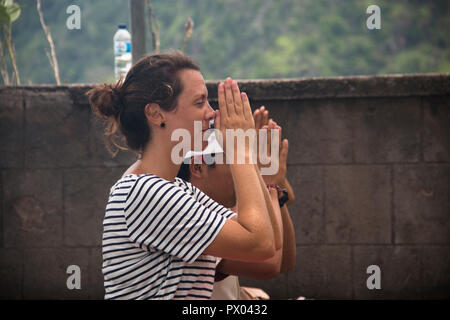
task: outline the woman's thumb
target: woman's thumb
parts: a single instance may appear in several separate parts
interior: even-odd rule
[[[215,110],[214,121],[214,128],[220,130],[221,126],[220,120],[221,122],[220,114],[220,110]]]
[[[289,145],[287,138],[282,141],[282,146],[280,154],[280,158],[282,161],[286,161],[288,153]]]

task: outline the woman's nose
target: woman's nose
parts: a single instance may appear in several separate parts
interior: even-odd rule
[[[209,103],[208,101],[207,103],[207,111],[205,115],[205,119],[208,120],[214,119],[215,112],[214,110]]]

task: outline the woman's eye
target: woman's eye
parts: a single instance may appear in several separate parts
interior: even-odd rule
[[[204,103],[204,101],[201,101],[197,103],[197,105],[202,106]]]

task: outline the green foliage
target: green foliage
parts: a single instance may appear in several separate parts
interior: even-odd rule
[[[0,71],[2,82],[7,85],[14,84],[20,84],[20,80],[13,40],[12,35],[12,23],[18,19],[21,13],[21,7],[12,0],[0,0],[0,32],[1,36],[0,47]],[[11,75],[8,69],[12,69]]]
[[[387,0],[295,0],[155,0],[151,3],[160,28],[161,50],[182,48],[186,19],[191,16],[195,24],[192,37],[187,44],[186,53],[194,57],[200,64],[206,79],[222,79],[229,76],[241,79],[361,75],[366,74],[450,72],[450,37],[446,34],[450,28],[450,3],[446,0],[423,1],[415,0],[391,1]],[[43,0],[43,11],[55,42],[62,82],[73,82],[96,83],[113,80],[113,36],[119,23],[129,23],[129,13],[128,0]],[[22,7],[22,17],[16,21],[13,32],[21,77],[24,83],[50,83],[55,82],[45,54],[46,40],[39,23],[34,1],[28,0],[16,0]],[[376,3],[381,9],[381,30],[368,30],[366,26],[366,7]],[[81,10],[81,30],[69,30],[64,26],[68,16],[65,11],[70,4],[79,5]],[[147,27],[147,50],[151,51],[151,38]]]
[[[1,0],[0,3],[0,23],[9,23],[13,22],[19,18],[21,12],[21,8],[18,4],[13,2],[13,0]]]

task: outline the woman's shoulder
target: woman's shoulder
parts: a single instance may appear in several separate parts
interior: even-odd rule
[[[117,180],[115,184],[115,185],[119,185],[124,183],[135,182],[141,180],[145,180],[153,178],[158,178],[158,177],[152,174],[140,174],[129,173],[122,175],[122,177]]]
[[[189,194],[193,195],[197,194],[195,192],[196,189],[191,183],[184,180],[178,177],[176,177],[173,182],[176,186],[181,188],[184,191]]]
[[[132,194],[136,194],[147,193],[147,191],[153,194],[152,190],[157,193],[161,193],[158,191],[167,191],[171,189],[174,190],[179,188],[186,193],[193,195],[194,191],[190,184],[184,184],[182,179],[177,180],[177,178],[173,181],[169,181],[153,174],[148,173],[144,174],[138,174],[130,173],[122,176],[111,188],[110,195],[119,192],[122,194],[126,193],[128,194],[127,198]]]
[[[110,189],[110,193],[112,194],[119,191],[122,192],[132,189],[135,185],[144,183],[147,182],[145,181],[162,179],[152,174],[125,174],[120,178],[115,182],[115,183]]]

